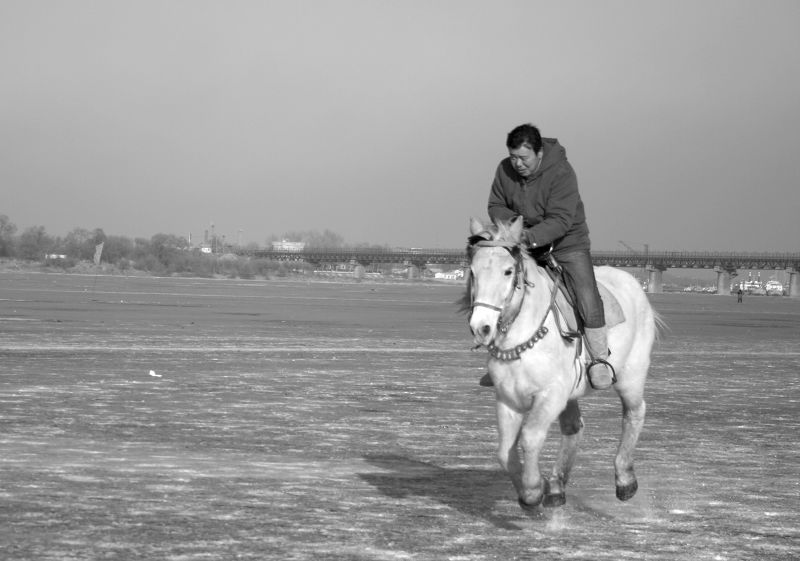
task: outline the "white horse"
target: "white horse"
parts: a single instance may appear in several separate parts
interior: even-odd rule
[[[585,372],[585,349],[578,355],[579,342],[561,336],[563,320],[553,302],[557,286],[544,269],[540,267],[521,244],[523,221],[518,217],[512,221],[486,225],[473,218],[469,245],[470,273],[465,301],[470,312],[469,324],[476,344],[489,348],[488,370],[494,384],[499,437],[498,460],[510,476],[522,507],[528,510],[543,502],[544,506],[559,506],[565,503],[565,489],[576,455],[583,427],[578,400],[589,388]],[[644,386],[650,362],[651,349],[661,322],[636,279],[624,271],[608,267],[595,267],[596,278],[618,301],[625,320],[608,329],[609,361],[615,370],[617,379],[614,387],[623,405],[622,434],[614,464],[617,499],[629,500],[638,489],[633,463],[633,453],[645,419]],[[539,457],[550,426],[558,418],[562,435],[560,447],[550,478],[542,478],[539,469]]]

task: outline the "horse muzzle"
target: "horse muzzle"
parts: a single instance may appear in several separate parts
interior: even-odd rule
[[[475,302],[472,307],[472,312],[470,316],[469,323],[476,344],[482,346],[486,346],[493,341],[496,332],[499,315],[502,311],[502,308],[493,305],[480,302]]]

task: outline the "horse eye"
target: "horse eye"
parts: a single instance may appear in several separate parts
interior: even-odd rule
[[[505,276],[511,276],[513,273],[513,269],[509,268],[504,273]]]

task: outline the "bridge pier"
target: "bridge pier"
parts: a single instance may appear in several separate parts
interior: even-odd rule
[[[663,293],[663,274],[664,268],[652,266],[647,266],[648,278],[648,293]]]
[[[365,276],[365,267],[364,265],[359,263],[354,267],[353,276],[356,279],[360,280],[364,278]]]
[[[408,280],[417,280],[420,276],[420,268],[418,265],[410,264],[409,263],[407,276]]]
[[[798,276],[798,270],[794,268],[790,268],[786,270],[789,276],[789,285],[788,296],[795,298],[800,298],[800,280]]]
[[[730,295],[730,288],[731,276],[734,271],[718,266],[714,268],[717,274],[717,279],[716,286],[718,295]]]

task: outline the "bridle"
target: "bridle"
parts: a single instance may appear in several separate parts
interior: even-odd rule
[[[481,240],[472,245],[480,247],[501,247],[507,250],[511,254],[514,259],[514,280],[503,302],[502,306],[498,306],[483,302],[474,300],[474,294],[470,293],[471,309],[478,307],[484,307],[490,309],[499,313],[497,328],[500,332],[505,334],[518,315],[522,305],[522,298],[518,305],[513,308],[511,317],[503,318],[503,312],[509,308],[518,290],[525,286],[535,287],[533,282],[527,280],[522,256],[518,245],[510,242],[487,240]],[[524,300],[524,291],[521,296]]]
[[[515,250],[515,245],[508,242],[492,241],[486,240],[484,241],[479,241],[473,245],[480,247],[501,247],[507,250],[511,254],[514,259],[514,280],[503,302],[502,306],[499,307],[494,305],[474,300],[474,294],[471,294],[471,308],[480,307],[484,307],[500,313],[500,317],[498,317],[498,329],[505,333],[516,318],[521,307],[521,300],[519,306],[515,307],[512,317],[503,321],[502,316],[503,311],[507,309],[513,300],[516,293],[523,285],[529,283],[525,277],[525,273],[523,261],[521,257],[521,252]],[[529,284],[533,287],[533,282]]]
[[[499,313],[497,324],[497,331],[503,334],[507,333],[513,323],[519,315],[525,296],[526,291],[524,289],[518,303],[512,310],[509,317],[504,318],[504,312],[508,310],[518,290],[524,287],[535,288],[535,283],[527,279],[522,251],[519,244],[503,241],[498,241],[481,239],[472,245],[479,247],[504,247],[515,259],[514,281],[501,306],[486,303],[474,300],[474,291],[470,293],[471,310],[477,307],[485,307]],[[533,335],[523,343],[510,348],[500,349],[492,340],[487,346],[487,350],[492,357],[502,361],[509,361],[518,360],[523,352],[533,347],[548,331],[544,324],[555,304],[555,300],[559,287],[560,275],[553,284],[549,306]]]

